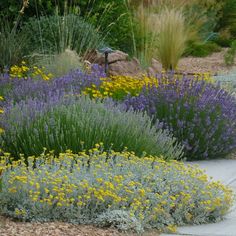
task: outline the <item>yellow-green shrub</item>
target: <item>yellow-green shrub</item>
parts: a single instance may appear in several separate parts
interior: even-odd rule
[[[195,166],[186,166],[183,162],[172,161],[168,162],[152,156],[140,158],[136,157],[132,152],[103,152],[103,145],[98,143],[94,149],[74,155],[69,149],[66,153],[61,153],[58,158],[54,157],[53,152],[45,153],[38,157],[28,157],[28,167],[23,159],[10,163],[10,154],[4,154],[1,158],[0,166],[2,186],[0,208],[0,212],[20,219],[41,221],[58,220],[80,223],[95,224],[102,226],[114,226],[124,230],[134,230],[140,232],[148,228],[153,228],[163,231],[175,231],[177,225],[190,224],[196,224],[216,221],[226,213],[232,204],[232,193],[230,189],[215,181],[209,182],[207,175]]]

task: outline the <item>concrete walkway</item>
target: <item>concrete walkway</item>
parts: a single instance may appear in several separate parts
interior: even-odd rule
[[[184,236],[182,235],[191,236],[236,236],[236,203],[228,214],[223,221],[211,224],[207,224],[194,226],[189,226],[179,227],[176,235],[174,236]],[[204,161],[194,162],[194,164],[198,164],[201,168],[205,169],[207,174],[213,177],[214,180],[219,180],[225,184],[233,188],[236,194],[236,160],[212,160],[210,161]],[[163,234],[160,236],[167,236],[170,234]]]

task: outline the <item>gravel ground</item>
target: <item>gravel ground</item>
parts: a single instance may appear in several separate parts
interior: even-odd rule
[[[102,229],[91,226],[74,225],[66,223],[57,222],[49,223],[30,223],[18,222],[8,218],[0,216],[0,236],[122,236],[126,235],[129,236],[134,236],[137,234],[123,234],[113,229]],[[189,72],[209,72],[218,74],[223,73],[229,73],[231,71],[236,69],[236,62],[233,67],[226,67],[224,63],[224,57],[225,49],[221,52],[215,53],[207,57],[203,58],[196,58],[190,57],[181,59],[179,65],[179,69]],[[150,232],[143,234],[146,236],[158,236],[158,232]],[[230,158],[236,159],[236,153],[229,157]]]
[[[227,49],[223,49],[221,52],[213,53],[212,55],[202,58],[198,58],[190,57],[182,58],[179,62],[178,68],[182,71],[194,73],[199,72],[210,72],[214,74],[229,73],[231,71],[236,69],[236,59],[234,65],[229,67],[226,66],[224,60],[224,55]]]
[[[32,223],[15,221],[7,217],[0,216],[0,236],[139,236],[134,233],[121,233],[114,229],[103,229],[99,228],[89,225],[77,225],[66,223],[59,222],[41,223]],[[152,231],[141,234],[144,236],[157,236],[160,234],[156,231]]]
[[[111,229],[101,229],[91,226],[84,226],[58,222],[48,223],[30,223],[20,222],[14,221],[9,218],[4,217],[0,217],[0,235],[3,236],[121,236],[121,234],[115,230]]]

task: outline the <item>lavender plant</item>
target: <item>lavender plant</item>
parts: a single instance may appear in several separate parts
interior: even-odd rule
[[[70,149],[76,152],[93,147],[97,142],[103,142],[106,151],[112,146],[114,150],[121,151],[127,148],[140,156],[145,152],[149,155],[155,155],[162,156],[166,159],[179,159],[182,155],[182,147],[176,143],[176,140],[167,132],[152,126],[150,118],[144,114],[137,114],[131,111],[126,112],[119,108],[112,107],[101,102],[91,100],[87,97],[80,96],[77,98],[72,94],[67,99],[59,100],[51,100],[50,103],[40,103],[30,99],[28,102],[17,104],[4,114],[3,128],[7,131],[1,137],[3,144],[2,149],[18,156],[22,153],[26,155],[39,155],[45,147],[49,150],[54,150],[56,154],[65,150]]]
[[[101,83],[100,78],[105,76],[103,68],[97,65],[92,65],[90,73],[85,72],[79,69],[73,71],[62,77],[57,78],[47,81],[28,78],[28,79],[11,78],[6,74],[1,76],[0,81],[0,89],[5,98],[8,103],[15,103],[20,102],[23,100],[31,99],[35,99],[46,102],[54,96],[59,96],[61,97],[70,92],[77,93],[79,94],[85,87],[89,87],[93,84],[97,85],[97,86]]]
[[[176,80],[173,75],[163,76],[158,77],[159,83],[158,87],[154,87],[146,89],[137,97],[130,97],[126,99],[124,103],[128,109],[132,108],[136,111],[146,111],[154,120],[158,119],[162,123],[162,127],[171,131],[180,143],[184,144],[184,152],[188,160],[224,157],[236,148],[236,99],[218,85],[192,79],[185,76],[181,79]]]

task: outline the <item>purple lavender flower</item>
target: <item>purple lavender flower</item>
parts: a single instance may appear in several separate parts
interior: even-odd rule
[[[8,120],[8,115],[10,112],[14,112],[14,118],[16,123],[24,122],[22,120],[33,120],[38,113],[48,110],[49,108],[58,104],[66,97],[69,102],[69,96],[73,96],[76,94],[80,94],[83,89],[89,87],[93,84],[99,85],[101,82],[100,78],[106,76],[103,71],[101,67],[97,65],[92,65],[91,73],[86,73],[78,69],[62,77],[53,79],[48,81],[42,80],[35,80],[30,78],[26,80],[24,79],[14,79],[10,78],[8,74],[0,75],[0,94],[4,96],[4,101],[0,101],[0,106],[4,108],[5,113],[0,118],[0,124],[3,128],[7,129],[9,123]]]
[[[217,84],[211,84],[204,81],[195,80],[186,76],[178,80],[174,79],[173,75],[163,75],[158,77],[159,85],[157,88],[144,88],[141,94],[136,97],[127,97],[124,103],[127,109],[131,108],[137,111],[145,111],[151,116],[163,123],[163,128],[172,130],[174,135],[185,147],[185,155],[189,160],[194,159],[216,158],[223,157],[228,154],[236,148],[236,98],[224,90]]]
[[[100,78],[106,76],[103,71],[101,67],[97,65],[93,65],[91,69],[91,73],[86,73],[78,69],[73,71],[66,75],[62,77],[53,79],[48,81],[31,79],[11,79],[8,75],[4,75],[0,76],[0,88],[4,88],[3,95],[9,103],[10,101],[16,103],[22,101],[22,100],[33,99],[35,98],[42,101],[46,101],[50,100],[54,96],[63,96],[68,93],[79,93],[86,87],[88,87],[94,84],[98,86],[101,82]]]

